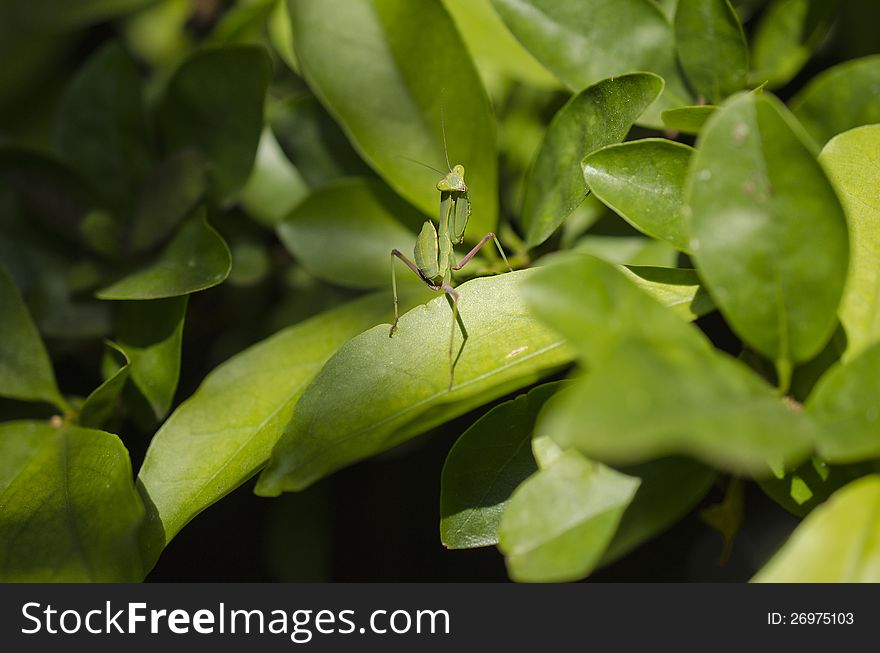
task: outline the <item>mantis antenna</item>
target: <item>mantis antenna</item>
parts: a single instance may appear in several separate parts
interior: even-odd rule
[[[445,129],[445,120],[444,107],[441,96],[440,112],[441,116],[441,128],[444,151],[444,153],[447,165],[449,171],[452,171],[452,167],[449,160],[447,147],[447,143]]]
[[[402,155],[397,155],[402,158],[411,162],[422,166],[426,168],[436,172],[442,175],[446,175],[447,173],[434,167],[430,165],[409,157]]]

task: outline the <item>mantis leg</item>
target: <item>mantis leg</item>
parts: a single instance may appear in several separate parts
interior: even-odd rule
[[[490,239],[494,240],[498,250],[509,271],[513,271],[504,252],[499,240],[493,232],[489,232],[479,241],[475,247],[458,262],[452,269],[457,271],[463,268],[473,257]]]
[[[454,337],[456,324],[459,320],[459,293],[447,283],[443,283],[441,289],[445,292],[452,298],[453,315],[452,317],[448,352],[449,360],[450,378],[448,390],[452,390],[454,379],[454,365],[455,361],[453,356],[454,344]],[[463,338],[467,339],[467,333],[463,330]]]
[[[391,252],[391,269],[393,298],[394,316],[394,320],[389,333],[389,337],[392,337],[397,327],[399,319],[399,304],[397,291],[396,276],[394,261],[395,257],[402,261],[432,290],[437,291],[441,290],[441,286],[432,283],[426,279],[415,264],[398,250],[394,248]]]

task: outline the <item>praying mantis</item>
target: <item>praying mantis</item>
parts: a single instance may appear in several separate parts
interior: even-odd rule
[[[394,259],[398,258],[432,290],[445,293],[450,299],[453,312],[449,342],[450,379],[448,390],[452,389],[454,378],[454,365],[453,352],[456,322],[460,322],[459,311],[459,294],[452,286],[452,272],[460,270],[471,260],[490,239],[494,241],[508,269],[512,269],[497,237],[492,231],[488,233],[458,262],[454,263],[454,245],[463,243],[466,227],[471,214],[471,206],[464,177],[465,171],[462,165],[449,166],[447,155],[448,173],[437,182],[436,188],[440,193],[439,232],[430,219],[425,222],[417,239],[414,249],[415,263],[395,248],[391,250],[391,263],[394,321],[389,332],[389,338],[395,334],[399,320],[398,299]],[[463,339],[468,337],[462,324]]]

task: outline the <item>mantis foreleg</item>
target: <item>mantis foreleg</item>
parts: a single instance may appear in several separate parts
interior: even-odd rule
[[[426,279],[417,266],[397,249],[391,250],[391,269],[394,313],[394,320],[389,333],[389,337],[392,337],[397,327],[399,319],[399,305],[396,281],[396,273],[394,265],[394,257],[398,258],[403,262],[432,290],[437,291],[441,290],[441,286],[430,282]]]
[[[493,232],[489,232],[479,241],[475,247],[458,262],[458,263],[451,268],[457,271],[462,269],[490,239],[494,240],[500,254],[509,271],[513,272],[511,267],[500,243],[497,237]]]

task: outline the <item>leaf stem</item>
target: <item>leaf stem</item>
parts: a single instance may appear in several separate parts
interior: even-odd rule
[[[777,383],[778,393],[781,396],[785,396],[790,389],[793,370],[792,362],[786,357],[784,357],[776,360]]]

